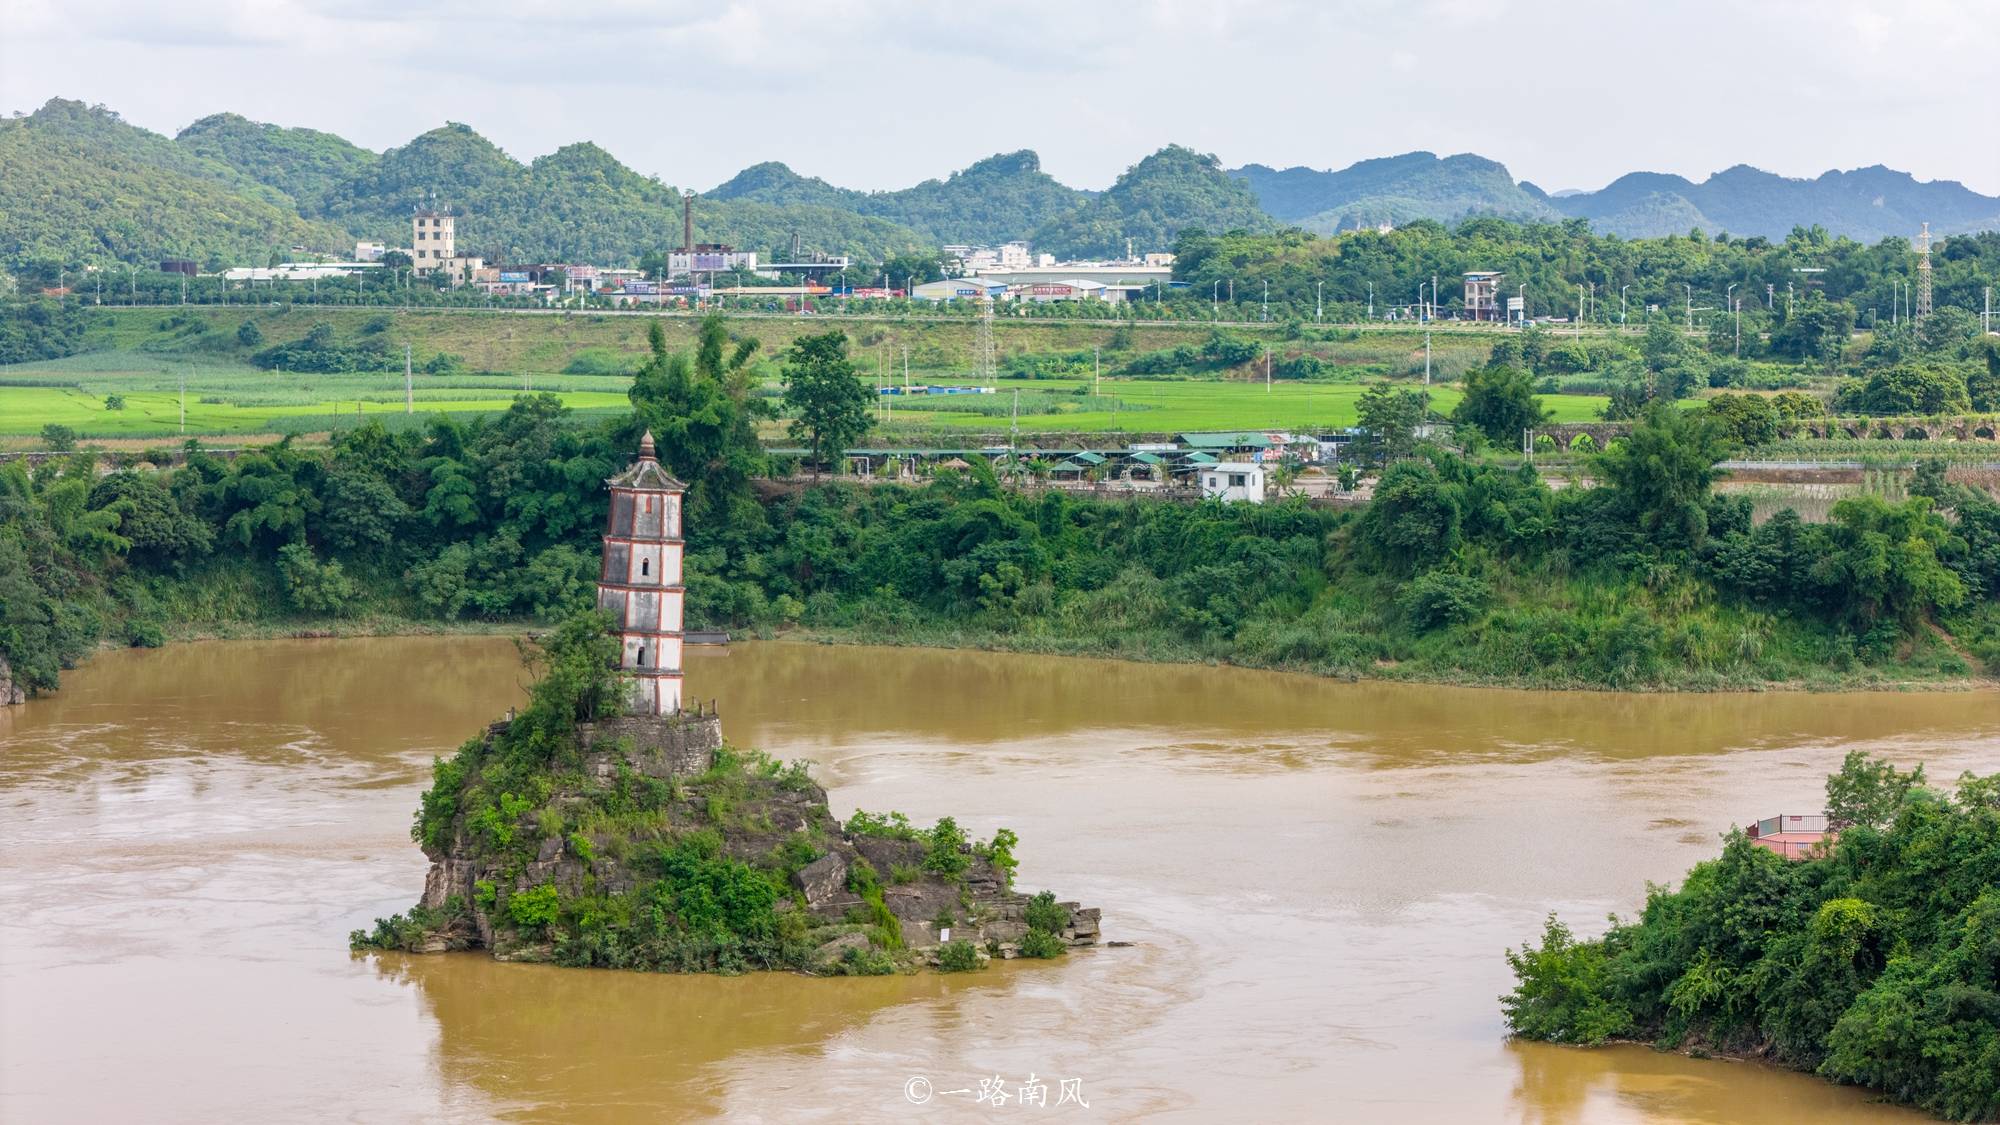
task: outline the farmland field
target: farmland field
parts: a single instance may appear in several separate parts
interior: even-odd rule
[[[87,437],[171,437],[180,434],[180,387],[185,379],[186,434],[195,435],[325,431],[367,417],[401,418],[405,410],[404,380],[400,374],[304,375],[265,371],[224,361],[183,361],[173,357],[112,352],[10,367],[0,374],[0,436],[36,435],[45,424],[62,424]],[[625,376],[474,376],[420,376],[415,382],[415,413],[418,418],[434,413],[468,414],[504,411],[516,395],[530,389],[558,393],[571,408],[596,412],[627,407]],[[113,395],[123,400],[122,410],[107,406]]]
[[[83,355],[0,368],[0,443],[22,447],[47,424],[66,425],[85,437],[149,439],[179,436],[181,385],[186,382],[187,435],[318,433],[374,418],[399,427],[438,412],[459,415],[498,412],[524,391],[551,392],[585,415],[624,410],[631,373],[644,357],[648,318],[273,308],[94,310]],[[1335,377],[1321,381],[1264,383],[1240,378],[1134,379],[1109,377],[1132,354],[1206,338],[1203,325],[1132,326],[1116,350],[1117,323],[1003,322],[996,326],[996,350],[1002,375],[1042,357],[1062,358],[1061,378],[1002,378],[994,396],[901,400],[883,412],[877,439],[895,442],[921,434],[1005,433],[1019,389],[1021,433],[1166,433],[1191,429],[1351,427],[1364,381],[1390,377],[1406,382],[1422,370],[1421,336],[1383,331],[1345,340],[1287,341],[1276,329],[1246,332],[1283,354],[1304,349],[1321,357]],[[968,383],[974,328],[961,320],[844,321],[829,319],[732,320],[730,331],[762,342],[756,368],[767,394],[777,393],[780,350],[801,331],[846,330],[863,380],[901,377],[906,362],[913,381]],[[456,373],[415,376],[415,416],[406,418],[402,372],[302,374],[257,369],[239,330],[268,344],[298,339],[320,322],[343,344],[374,340],[384,365],[400,369],[405,341],[418,368],[435,361]],[[1483,360],[1489,336],[1439,333],[1434,359],[1439,373],[1454,374]],[[1598,395],[1546,396],[1559,421],[1593,419],[1606,400]],[[693,320],[676,316],[662,321],[676,350],[691,345]],[[1459,398],[1454,386],[1433,386],[1433,408],[1447,413]],[[1096,365],[1099,349],[1107,376],[1094,393],[1089,380],[1071,377]],[[782,440],[782,424],[770,424],[766,438]]]
[[[1094,396],[1088,380],[1002,380],[994,396],[893,400],[885,429],[892,433],[902,430],[940,428],[998,431],[1009,428],[1015,392],[1021,397],[1020,429],[1025,432],[1163,432],[1247,428],[1342,428],[1356,424],[1356,403],[1365,386],[1356,382],[1275,382],[1268,391],[1263,383],[1205,380],[1173,381],[1105,379]],[[1541,397],[1558,421],[1595,420],[1607,400],[1603,396],[1565,395]],[[1433,409],[1447,414],[1461,397],[1455,387],[1430,387]]]

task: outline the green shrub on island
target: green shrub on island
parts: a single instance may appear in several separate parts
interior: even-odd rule
[[[970,941],[959,939],[943,943],[939,948],[937,956],[937,966],[940,971],[949,973],[973,971],[982,967],[983,961],[977,947]]]
[[[1732,831],[1719,857],[1693,867],[1678,890],[1654,886],[1637,921],[1617,920],[1600,939],[1579,940],[1552,915],[1539,942],[1506,954],[1518,984],[1501,1002],[1510,1028],[1521,1037],[1582,1046],[1632,1038],[1691,1052],[1757,1055],[1837,1081],[1872,1086],[1893,1099],[1957,1121],[2000,1119],[2000,775],[1963,775],[1951,792],[1925,785],[1921,768],[1907,773],[1854,751],[1827,784],[1827,811],[1839,834],[1825,856],[1790,861]]]

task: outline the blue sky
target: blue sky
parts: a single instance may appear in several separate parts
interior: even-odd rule
[[[106,104],[139,125],[169,133],[212,111],[329,130],[379,150],[447,120],[464,121],[524,160],[576,140],[595,140],[636,170],[702,190],[759,160],[776,159],[848,187],[899,188],[999,151],[1034,148],[1051,174],[1078,187],[1101,187],[1149,151],[1173,141],[1218,154],[1224,162],[1330,167],[1416,149],[1481,152],[1547,189],[1594,188],[1630,169],[1675,172],[1697,179],[1739,162],[1794,176],[1878,163],[2000,195],[2000,146],[1991,141],[2000,53],[2000,5],[1993,0],[1674,0],[1368,0],[1034,4],[869,3],[862,0],[719,0],[698,4],[600,0],[145,0],[0,0],[0,112],[28,112],[53,95]]]

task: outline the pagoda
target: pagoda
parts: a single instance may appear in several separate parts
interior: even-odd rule
[[[621,647],[620,670],[632,681],[626,711],[637,716],[674,716],[681,711],[683,684],[682,665],[684,609],[682,507],[685,486],[659,464],[650,430],[641,439],[636,463],[606,482],[612,495],[597,595],[598,608],[611,614]]]

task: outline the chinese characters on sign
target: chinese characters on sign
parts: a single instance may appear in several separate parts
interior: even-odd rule
[[[1025,1081],[1011,1084],[1000,1075],[978,1079],[976,1087],[957,1089],[937,1089],[928,1077],[915,1076],[906,1081],[904,1091],[907,1100],[920,1106],[937,1098],[965,1098],[974,1104],[998,1108],[1010,1106],[1017,1108],[1058,1108],[1067,1106],[1083,1109],[1091,1108],[1084,1095],[1081,1078],[1058,1078],[1052,1099],[1049,1084],[1032,1073]]]

